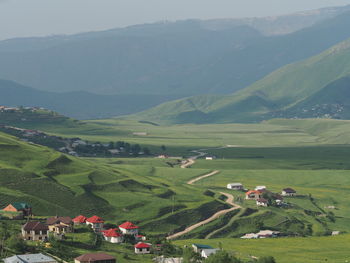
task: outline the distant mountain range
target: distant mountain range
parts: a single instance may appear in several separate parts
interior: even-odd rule
[[[195,119],[208,118],[206,107],[215,108],[216,101],[224,95],[224,100],[232,97],[224,94],[232,94],[249,86],[281,67],[313,56],[350,37],[350,6],[322,9],[280,17],[208,20],[209,21],[193,20],[148,24],[100,32],[87,33],[70,36],[59,36],[40,38],[13,39],[0,42],[0,78],[20,83],[21,85],[4,81],[0,82],[1,96],[0,103],[6,105],[43,106],[76,118],[103,118],[136,113],[170,100],[193,96],[199,97],[169,104],[176,105],[180,104],[186,108],[176,107],[175,111],[164,110],[157,118],[164,119],[168,111],[174,115],[185,114],[174,118],[180,122]],[[269,101],[260,101],[263,97],[259,96],[243,103],[239,111],[252,111],[248,108],[258,105],[270,108]],[[23,89],[28,86],[36,89]]]
[[[214,123],[237,122],[254,122],[274,118],[331,118],[348,119],[350,115],[350,82],[350,39],[338,44],[316,56],[285,66],[270,74],[256,83],[229,96],[197,96],[166,103],[132,117],[137,119],[162,123]]]
[[[56,111],[68,116],[79,119],[89,119],[106,118],[138,112],[157,105],[162,102],[177,98],[176,96],[158,95],[99,95],[82,91],[59,93],[43,91],[24,86],[14,82],[0,79],[0,105],[11,106],[35,106],[42,107]]]

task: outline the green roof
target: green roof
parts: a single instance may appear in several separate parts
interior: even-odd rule
[[[208,245],[196,244],[195,243],[191,245],[195,246],[200,249],[210,249],[214,248]]]
[[[13,202],[15,203],[10,204],[18,210],[27,209],[31,207],[31,206],[26,203],[17,202]]]

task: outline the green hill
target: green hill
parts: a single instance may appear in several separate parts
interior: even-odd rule
[[[164,104],[136,115],[136,119],[168,123],[201,123],[246,122],[259,121],[279,117],[327,117],[347,118],[348,112],[346,95],[349,79],[345,77],[350,76],[350,40],[346,40],[314,57],[292,64],[283,67],[250,86],[229,96],[197,96]],[[320,103],[329,105],[333,105],[331,110],[323,110],[316,115],[310,110],[305,113],[302,109],[313,108]],[[341,114],[332,114],[334,107],[341,108]],[[299,112],[304,114],[295,114]]]
[[[180,171],[190,179],[208,171],[203,169],[189,170],[171,168],[168,164],[169,160],[138,160],[138,165],[128,165],[128,161],[111,159],[80,159],[62,154],[41,146],[26,143],[8,135],[0,133],[0,209],[12,202],[27,202],[33,206],[33,213],[39,216],[62,215],[75,216],[79,214],[90,216],[96,214],[103,217],[113,223],[129,220],[141,225],[147,233],[166,233],[203,219],[226,206],[223,202],[212,197],[205,196],[202,189],[198,189],[173,182],[170,186],[166,176],[175,177]],[[153,221],[158,220],[163,222],[161,227],[154,228]],[[181,216],[182,220],[172,220]],[[153,165],[146,165],[149,161]]]

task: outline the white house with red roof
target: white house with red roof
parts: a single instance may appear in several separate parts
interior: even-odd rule
[[[247,192],[246,193],[246,198],[244,199],[251,200],[256,200],[260,198],[261,198],[263,193],[261,191],[255,190],[251,190]]]
[[[73,219],[72,220],[75,225],[86,224],[87,217],[83,216],[84,215],[80,215],[78,216]]]
[[[86,224],[91,226],[92,228],[95,232],[101,232],[103,229],[104,224],[104,220],[102,218],[95,215],[91,217],[86,219]]]
[[[138,243],[134,246],[135,250],[135,253],[138,254],[150,254],[151,252],[151,244],[147,243],[140,242]]]
[[[122,233],[126,235],[132,235],[137,236],[138,234],[139,227],[135,225],[131,222],[127,221],[129,222],[122,223],[124,224],[119,225],[119,228]]]
[[[123,240],[123,235],[119,232],[118,231],[119,229],[117,228],[113,228],[115,229],[103,230],[102,229],[102,234],[105,240],[111,243],[122,243],[124,239]]]

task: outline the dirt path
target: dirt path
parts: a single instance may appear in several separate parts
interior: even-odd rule
[[[187,168],[191,166],[195,163],[195,160],[206,155],[207,155],[207,153],[199,151],[194,150],[191,152],[196,153],[198,154],[194,156],[188,158],[185,163],[181,165],[181,168]]]
[[[212,172],[201,176],[193,179],[187,182],[187,184],[191,185],[196,182],[203,179],[214,175],[219,173],[220,171],[218,170],[216,170]]]
[[[221,216],[226,214],[234,210],[241,208],[242,207],[234,203],[234,197],[230,194],[225,193],[221,192],[221,194],[226,196],[227,198],[226,203],[232,206],[232,208],[219,211],[207,219],[197,223],[191,226],[180,232],[174,234],[167,237],[168,240],[174,239],[178,237],[188,233],[199,227],[200,227],[213,221]]]

